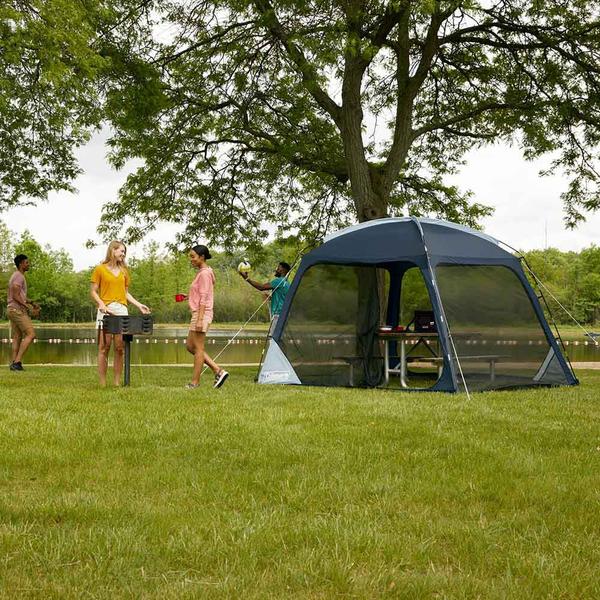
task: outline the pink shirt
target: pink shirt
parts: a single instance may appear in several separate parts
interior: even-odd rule
[[[200,269],[190,287],[188,299],[189,306],[192,312],[198,311],[201,306],[204,306],[205,311],[204,316],[213,317],[214,290],[214,286],[216,279],[213,270],[209,267],[205,267]]]
[[[18,300],[24,303],[27,297],[27,284],[24,275],[19,271],[15,271],[11,277],[8,284],[8,293],[7,304],[8,308],[11,308],[23,311],[27,310],[19,302],[15,301],[12,291],[13,284],[20,288],[20,293]]]

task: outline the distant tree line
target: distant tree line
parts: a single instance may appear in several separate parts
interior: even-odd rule
[[[560,323],[572,323],[572,320],[558,304],[559,301],[579,322],[589,324],[596,324],[600,322],[600,247],[593,245],[578,252],[563,252],[554,248],[535,250],[524,253],[528,264],[537,277],[558,301],[553,300],[546,290],[542,290],[556,321]],[[530,274],[526,269],[529,279],[533,280]]]
[[[88,322],[94,320],[96,310],[89,294],[91,272],[94,266],[75,272],[72,258],[64,251],[40,245],[27,230],[17,239],[0,220],[0,319],[6,320],[7,283],[15,268],[13,260],[16,254],[23,253],[29,257],[32,266],[27,275],[29,297],[36,300],[42,307],[41,320],[45,322]],[[227,253],[214,252],[210,264],[218,278],[215,293],[215,322],[245,322],[264,300],[264,296],[241,279],[236,271],[241,258],[247,257],[253,265],[252,278],[261,281],[272,279],[277,262],[282,260],[293,263],[298,255],[295,239],[267,243],[260,252],[247,256],[241,252]],[[176,303],[174,297],[178,293],[186,293],[195,274],[184,251],[176,255],[162,250],[154,241],[146,247],[144,256],[128,259],[128,266],[131,276],[131,292],[152,309],[156,322],[188,322],[189,310],[186,302]],[[256,322],[268,322],[269,316],[266,303],[252,319]],[[104,251],[100,248],[98,254],[100,263]]]
[[[41,320],[47,322],[88,322],[94,320],[95,308],[89,296],[89,284],[92,267],[75,272],[72,259],[65,251],[41,245],[26,231],[17,239],[0,220],[0,319],[6,320],[7,281],[14,270],[13,258],[18,253],[25,253],[30,259],[33,267],[27,275],[29,296],[42,305]],[[579,252],[563,252],[553,248],[525,252],[527,262],[552,295],[582,323],[593,324],[600,322],[600,248],[593,245]],[[175,255],[161,250],[157,243],[147,245],[144,256],[130,259],[128,265],[132,279],[131,290],[134,295],[151,307],[157,322],[183,323],[189,319],[187,303],[176,303],[173,296],[177,293],[186,293],[194,274],[185,252]],[[215,291],[215,322],[244,322],[258,307],[264,297],[242,280],[235,270],[244,253],[234,252],[216,253],[210,263],[216,274],[217,284]],[[300,246],[294,237],[265,244],[260,252],[247,256],[253,266],[252,277],[263,282],[270,279],[277,264],[281,259],[293,264],[300,255]],[[571,319],[550,295],[544,291],[555,319],[560,323],[569,323]],[[405,289],[405,294],[420,296],[422,283],[414,279]],[[252,318],[256,322],[267,322],[269,317],[266,305]]]

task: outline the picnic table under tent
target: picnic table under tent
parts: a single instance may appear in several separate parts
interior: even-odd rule
[[[399,372],[405,377],[412,361],[430,363],[435,367],[433,379],[412,389],[454,392],[520,387],[574,385],[578,382],[545,317],[538,297],[527,280],[519,259],[502,247],[499,241],[482,232],[441,220],[408,217],[379,219],[346,228],[327,237],[323,244],[304,256],[286,298],[279,320],[268,345],[258,378],[259,383],[337,386],[384,387]],[[413,357],[397,350],[411,335],[418,340],[419,331],[401,326],[403,298],[409,293],[408,281],[416,275],[421,279],[434,324],[435,348],[429,355]],[[427,338],[423,345],[433,347]]]

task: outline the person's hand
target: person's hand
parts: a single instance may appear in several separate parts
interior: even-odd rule
[[[108,309],[104,302],[101,301],[98,305],[98,310],[104,314],[112,314]]]
[[[140,304],[139,306],[139,310],[145,315],[150,314],[151,312],[150,308],[143,304]]]
[[[249,275],[248,272],[238,272],[241,277],[245,280],[248,280]]]
[[[204,322],[205,312],[204,307],[201,307],[201,310],[197,316],[195,325],[194,329],[198,332],[202,332],[203,331],[202,327]]]
[[[32,301],[31,306],[30,313],[31,317],[37,318],[40,316],[41,310],[40,305]]]

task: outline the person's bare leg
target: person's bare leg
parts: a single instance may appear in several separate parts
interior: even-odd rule
[[[108,356],[112,339],[112,335],[106,333],[102,330],[98,330],[98,369],[99,381],[101,386],[106,386],[106,377],[108,365]]]
[[[204,361],[207,366],[212,370],[215,375],[219,373],[221,371],[221,367],[214,361],[211,358],[205,351],[204,354]]]
[[[35,331],[32,329],[27,331],[25,335],[22,339],[17,353],[15,357],[14,362],[21,362],[23,357],[29,346],[35,338]]]
[[[122,335],[114,335],[114,362],[113,366],[114,374],[114,386],[121,386],[121,378],[123,369],[124,355],[124,343]]]
[[[186,341],[186,349],[190,354],[195,355],[196,351],[194,336],[194,335],[192,331],[188,331],[188,335]]]
[[[194,385],[198,385],[199,383],[204,363],[204,354],[205,332],[189,332],[193,337],[195,349],[194,356],[194,361],[192,379],[191,383]]]
[[[22,340],[22,334],[20,330],[13,324],[11,327],[13,336],[12,339],[12,355],[11,359],[13,363],[16,361],[16,357],[18,353]]]

